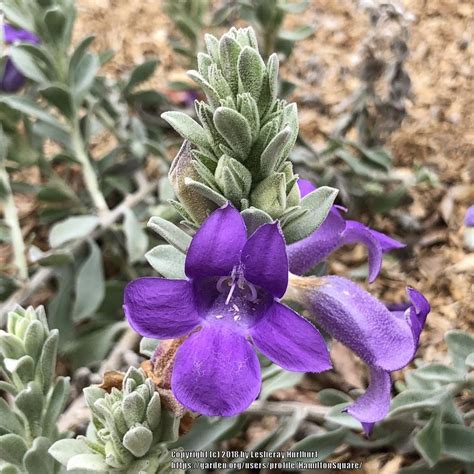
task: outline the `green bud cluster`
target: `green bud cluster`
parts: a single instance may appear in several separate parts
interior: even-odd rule
[[[69,379],[65,377],[55,377],[58,339],[58,330],[49,330],[43,307],[24,309],[19,307],[8,315],[7,331],[0,331],[0,369],[4,379],[0,384],[0,389],[8,393],[12,398],[11,406],[0,397],[0,458],[7,464],[1,467],[1,472],[34,473],[42,472],[55,473],[59,466],[48,454],[48,447],[62,435],[58,431],[56,423],[68,400],[70,391]]]
[[[109,393],[100,387],[89,387],[84,390],[85,400],[93,415],[86,436],[80,436],[76,439],[59,440],[49,452],[70,471],[94,468],[94,472],[139,473],[147,474],[181,472],[171,469],[171,458],[166,444],[178,440],[179,418],[161,406],[161,400],[152,380],[146,377],[143,370],[130,367],[123,380],[122,389],[113,387]]]
[[[311,225],[307,226],[308,219],[304,217],[317,208],[309,209],[300,197],[297,181],[289,156],[298,135],[298,118],[296,104],[287,102],[278,98],[278,77],[279,63],[277,54],[271,54],[266,64],[260,55],[254,30],[250,27],[243,29],[232,28],[219,39],[211,35],[204,36],[208,54],[198,53],[198,71],[188,71],[189,75],[199,84],[208,101],[195,101],[195,108],[199,123],[184,113],[176,111],[166,112],[162,116],[186,141],[175,159],[170,171],[170,179],[180,202],[173,205],[188,223],[198,225],[213,210],[229,201],[244,214],[248,225],[260,224],[279,219],[288,242],[310,234],[320,224],[314,219],[310,219]],[[323,188],[318,194],[317,207],[328,210],[336,195],[336,191],[329,188]]]

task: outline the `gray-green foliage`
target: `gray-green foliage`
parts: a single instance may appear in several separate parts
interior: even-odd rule
[[[142,370],[131,367],[124,376],[122,388],[112,388],[110,394],[100,387],[89,387],[84,390],[85,400],[92,413],[92,419],[85,436],[80,436],[76,439],[66,439],[57,441],[50,449],[51,455],[69,471],[82,470],[97,472],[103,472],[147,474],[181,472],[171,468],[171,458],[167,445],[178,439],[179,418],[162,406],[160,398],[151,379],[147,378]]]
[[[395,388],[398,394],[393,398],[389,414],[384,420],[377,424],[369,438],[363,434],[361,424],[350,415],[342,411],[354,400],[347,394],[334,388],[323,389],[318,394],[319,402],[326,407],[320,407],[320,419],[311,416],[314,425],[310,425],[305,409],[312,406],[295,403],[292,414],[290,402],[287,409],[281,410],[276,427],[266,436],[247,447],[248,451],[280,451],[284,445],[287,451],[317,452],[317,456],[299,457],[294,454],[284,459],[288,462],[318,462],[350,448],[359,452],[364,449],[364,456],[371,452],[397,452],[405,455],[406,459],[418,459],[409,466],[401,469],[400,473],[424,473],[471,472],[474,461],[474,417],[472,406],[474,391],[474,337],[462,331],[455,330],[447,333],[445,338],[452,363],[426,363],[407,373],[404,382],[396,382]],[[189,433],[178,441],[185,450],[212,449],[216,442],[222,442],[235,436],[243,430],[252,415],[244,413],[238,417],[213,420],[202,418],[197,421]],[[277,388],[290,386],[299,380],[291,380],[292,373],[283,372],[272,364],[263,370],[263,393],[267,395]],[[301,438],[304,420],[304,432],[314,433]],[[229,462],[237,463],[243,459],[229,459]],[[227,472],[240,472],[230,468]]]
[[[34,195],[37,200],[38,225],[48,225],[50,250],[45,251],[31,244],[36,228],[28,232],[25,244],[7,234],[16,255],[28,256],[28,268],[16,275],[11,272],[0,277],[0,299],[8,298],[18,284],[16,276],[30,276],[29,285],[38,274],[49,274],[40,267],[49,267],[54,273],[58,290],[48,306],[50,326],[60,329],[60,350],[67,357],[73,368],[98,362],[105,356],[113,339],[124,326],[121,308],[123,287],[130,275],[146,265],[143,255],[148,248],[148,237],[144,230],[148,204],[153,204],[154,188],[147,181],[142,170],[149,156],[163,154],[160,128],[156,123],[159,118],[158,108],[166,101],[160,93],[139,87],[153,75],[157,62],[151,59],[131,68],[125,77],[114,80],[101,76],[101,66],[112,57],[109,51],[98,53],[91,48],[94,36],[88,36],[73,44],[71,36],[77,13],[72,0],[33,0],[29,1],[5,0],[0,3],[0,12],[5,21],[33,32],[39,37],[39,44],[15,43],[9,47],[8,53],[15,65],[27,78],[26,86],[15,94],[0,93],[0,120],[6,136],[6,159],[2,160],[0,175],[6,173],[14,193]],[[33,182],[24,180],[23,173],[18,173],[23,167],[34,168],[41,178]],[[107,136],[111,146],[97,152],[95,145]],[[142,196],[132,210],[129,196],[138,190]],[[105,233],[106,237],[98,244],[94,240]],[[168,169],[161,160],[158,165],[163,167],[163,175]],[[13,261],[20,270],[20,258]],[[122,211],[115,214],[114,209],[121,206]],[[103,269],[113,268],[112,272]]]
[[[418,368],[406,374],[405,383],[395,383],[399,393],[393,399],[388,417],[376,426],[369,439],[363,439],[353,431],[360,430],[360,425],[347,414],[340,411],[351,401],[344,393],[331,389],[323,390],[319,395],[321,401],[332,408],[327,417],[328,439],[337,430],[344,429],[345,435],[334,447],[343,442],[358,448],[377,449],[381,447],[418,455],[419,460],[400,472],[428,472],[429,468],[442,472],[454,472],[465,468],[467,472],[474,461],[474,452],[472,448],[474,439],[473,413],[468,401],[474,396],[473,361],[474,355],[474,337],[461,331],[455,330],[447,333],[445,339],[451,360],[451,364],[437,363],[421,363]],[[316,443],[311,449],[319,449]]]
[[[49,330],[43,307],[35,309],[31,307],[24,309],[19,307],[8,315],[7,331],[0,331],[0,370],[4,380],[0,382],[0,388],[12,398],[10,404],[0,397],[0,472],[10,472],[36,474],[41,472],[54,474],[59,471],[59,465],[48,454],[48,448],[58,439],[66,434],[58,432],[56,423],[68,400],[70,391],[68,377],[55,377],[58,337],[58,330]]]
[[[170,172],[170,178],[180,202],[175,206],[189,226],[199,224],[213,210],[229,201],[238,209],[242,211],[257,209],[267,215],[267,222],[278,218],[289,243],[305,237],[315,230],[325,217],[336,196],[336,190],[329,188],[320,188],[303,204],[289,157],[298,135],[298,118],[296,104],[287,102],[278,98],[278,77],[279,63],[277,54],[272,54],[266,64],[260,55],[255,34],[252,28],[238,29],[232,28],[219,39],[211,35],[205,37],[207,53],[198,53],[198,71],[190,71],[189,75],[198,83],[207,97],[207,101],[196,101],[195,106],[199,123],[184,113],[176,111],[166,112],[162,116],[191,146],[185,143],[175,159]],[[320,213],[320,218],[306,218],[316,213]]]

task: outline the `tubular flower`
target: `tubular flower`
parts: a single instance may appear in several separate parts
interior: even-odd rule
[[[23,86],[25,82],[25,78],[15,66],[11,58],[7,58],[2,74],[0,77],[0,90],[6,92],[15,92]],[[40,42],[36,35],[26,30],[16,28],[8,24],[3,24],[3,39],[6,44],[12,44],[18,42],[26,42],[36,44]]]
[[[467,227],[474,227],[474,204],[467,209],[464,220],[464,222]]]
[[[391,386],[390,373],[404,367],[412,361],[418,347],[419,338],[431,306],[424,296],[413,288],[407,288],[410,303],[405,310],[389,311],[385,305],[350,280],[335,276],[308,279],[295,276],[295,286],[300,298],[314,316],[317,323],[335,339],[347,346],[370,367],[370,381],[367,391],[346,410],[361,422],[366,432],[370,432],[374,423],[384,418],[389,411]]]
[[[383,254],[397,248],[401,248],[405,245],[380,232],[374,230],[357,221],[345,220],[341,215],[341,207],[334,205],[331,209],[326,219],[318,229],[306,238],[287,246],[287,250],[291,272],[300,275],[307,273],[317,264],[324,260],[333,252],[345,244],[362,243],[367,247],[369,256],[369,282],[373,282],[379,274],[382,264]],[[299,179],[298,184],[302,198],[316,188],[309,180]]]
[[[171,388],[177,400],[189,409],[210,416],[232,416],[245,410],[258,395],[262,383],[258,359],[254,347],[275,363],[288,370],[295,371],[322,372],[332,367],[323,338],[312,324],[279,301],[288,286],[288,262],[284,240],[278,223],[266,224],[260,227],[248,238],[245,224],[239,212],[229,204],[211,213],[193,238],[187,253],[185,264],[186,280],[172,280],[160,278],[140,278],[130,283],[125,290],[124,311],[130,325],[141,335],[164,340],[190,334],[177,351],[171,379]]]

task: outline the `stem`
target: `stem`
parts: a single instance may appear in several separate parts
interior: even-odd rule
[[[75,156],[81,164],[85,185],[99,215],[104,216],[108,214],[110,210],[100,189],[97,177],[85,148],[82,138],[78,122],[73,125],[72,134],[72,145]]]
[[[13,310],[16,305],[24,305],[38,289],[45,285],[54,275],[54,270],[50,267],[46,267],[35,272],[31,279],[20,289],[14,293],[4,302],[0,306],[0,327],[4,324],[7,313]],[[129,195],[115,208],[109,212],[106,216],[101,218],[101,226],[93,233],[92,238],[97,238],[123,216],[125,212],[144,200],[150,194],[156,190],[156,183],[139,183],[139,189],[133,194]],[[67,248],[73,253],[78,251],[88,238],[83,239],[78,239],[72,242]]]
[[[3,184],[5,195],[3,200],[4,204],[4,220],[10,229],[11,243],[13,249],[14,259],[14,263],[17,269],[19,278],[25,281],[28,277],[28,269],[25,251],[26,250],[20,225],[16,206],[14,202],[9,177],[7,172],[2,162],[0,166],[0,180]]]

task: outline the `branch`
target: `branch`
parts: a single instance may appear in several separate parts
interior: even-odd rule
[[[84,395],[81,393],[78,397],[74,399],[58,420],[58,427],[61,432],[70,430],[77,432],[85,428],[90,419],[90,411],[85,402]],[[140,339],[140,335],[127,328],[105,361],[100,365],[99,372],[101,378],[106,371],[117,370],[121,368],[123,362],[122,357],[125,352],[129,350],[133,350],[137,345]]]
[[[320,422],[324,421],[325,417],[329,412],[331,408],[320,405],[315,405],[298,402],[277,402],[258,400],[251,404],[251,405],[244,413],[249,415],[260,416],[276,416],[280,417],[285,416],[291,416],[298,412],[302,421],[304,419],[316,422]]]
[[[21,288],[10,296],[4,303],[0,305],[0,326],[5,323],[6,315],[18,305],[23,305],[38,289],[42,287],[53,277],[55,273],[53,268],[42,268],[34,274],[32,278]],[[101,235],[117,221],[120,219],[127,210],[132,208],[143,200],[147,196],[156,189],[156,184],[147,182],[145,183],[141,182],[140,186],[136,192],[127,196],[119,205],[105,215],[101,217],[100,227],[93,233],[93,238],[97,238]],[[70,244],[69,249],[72,252],[77,252],[86,241],[88,237],[76,240]]]

